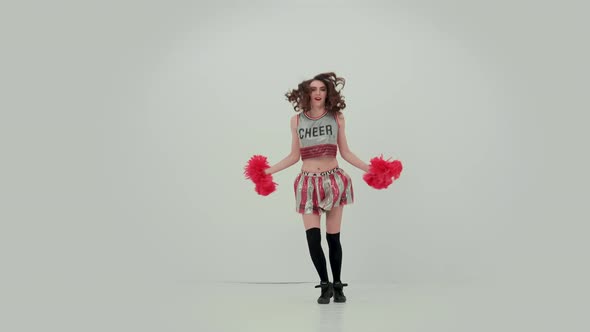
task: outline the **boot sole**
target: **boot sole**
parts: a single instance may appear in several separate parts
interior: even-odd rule
[[[334,296],[334,293],[332,292],[327,299],[323,300],[321,299],[319,299],[316,301],[320,304],[328,304],[330,303],[330,299]]]

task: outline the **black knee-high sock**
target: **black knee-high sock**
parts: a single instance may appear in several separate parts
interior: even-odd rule
[[[326,234],[326,236],[329,248],[329,258],[333,276],[333,282],[341,281],[340,279],[342,260],[342,249],[340,241],[340,233],[333,234]]]
[[[311,228],[306,230],[306,234],[310,255],[312,259],[314,265],[319,275],[321,281],[329,281],[327,269],[325,256],[321,246],[321,233],[319,228]]]

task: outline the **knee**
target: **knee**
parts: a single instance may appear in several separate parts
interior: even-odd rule
[[[320,228],[316,228],[314,227],[307,230],[306,229],[306,234],[307,240],[310,245],[316,245],[321,244],[321,233]]]
[[[329,247],[331,247],[335,248],[340,246],[340,233],[330,234],[328,233],[327,232],[326,237]]]

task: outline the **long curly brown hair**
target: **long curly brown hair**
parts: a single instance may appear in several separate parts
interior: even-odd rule
[[[288,101],[292,104],[295,111],[298,112],[310,110],[310,85],[312,81],[317,80],[322,81],[325,85],[327,89],[327,93],[325,103],[325,107],[328,112],[335,112],[342,111],[346,106],[344,99],[340,92],[344,87],[345,83],[345,79],[337,76],[334,72],[320,73],[311,79],[303,81],[299,84],[297,89],[293,89],[287,92],[285,95]]]

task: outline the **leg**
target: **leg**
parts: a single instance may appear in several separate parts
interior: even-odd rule
[[[334,293],[332,285],[329,281],[325,256],[321,244],[320,215],[305,215],[304,213],[303,218],[310,255],[321,281],[315,288],[321,288],[321,295],[316,301],[321,304],[328,304]]]
[[[340,279],[341,277],[342,253],[342,249],[340,241],[340,233],[343,209],[343,205],[333,209],[327,214],[327,232],[326,236],[329,247],[329,254],[330,264],[332,272],[334,284],[333,283],[334,293],[334,302],[346,302],[346,298],[343,292],[343,287],[348,285],[342,283]]]
[[[308,245],[309,252],[312,259],[314,265],[317,271],[321,281],[327,282],[329,280],[328,275],[325,256],[321,244],[320,217],[319,215],[305,214],[303,215],[304,225],[306,230],[306,234]]]
[[[326,223],[327,233],[330,234],[335,234],[340,232],[344,206],[340,204],[340,206],[332,208],[331,210],[326,213]]]
[[[302,214],[303,218],[304,226],[306,231],[312,228],[320,228],[320,217],[319,215],[311,214]]]
[[[334,282],[341,281],[340,277],[342,261],[342,249],[340,241],[340,234],[343,211],[343,206],[338,206],[329,211],[326,218],[327,232],[326,236],[329,248],[329,258]]]

